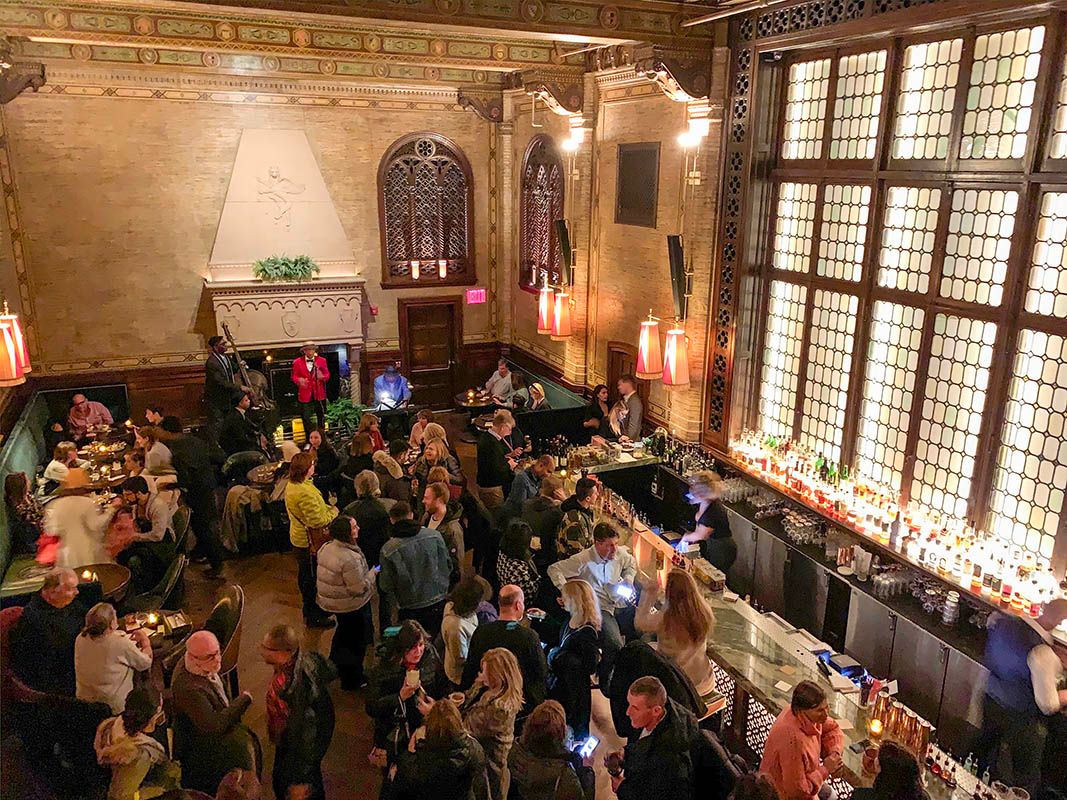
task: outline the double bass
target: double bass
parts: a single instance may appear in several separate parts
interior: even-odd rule
[[[237,345],[227,323],[223,321],[222,328],[237,361],[240,376],[243,384],[251,389],[252,417],[261,427],[264,431],[272,431],[280,424],[281,420],[276,404],[270,396],[268,390],[268,381],[265,375],[259,371],[248,368],[247,364],[241,356]]]

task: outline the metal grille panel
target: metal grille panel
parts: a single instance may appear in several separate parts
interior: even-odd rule
[[[757,754],[762,755],[763,749],[771,728],[776,718],[761,704],[754,698],[750,698],[747,707],[745,730],[746,745]]]
[[[887,56],[886,50],[849,55],[839,58],[837,83],[829,155],[835,159],[872,159],[875,154],[880,117]]]
[[[906,48],[892,151],[893,157],[899,159],[943,159],[948,155],[954,103],[963,39],[954,39],[912,45]]]
[[[779,190],[773,259],[774,268],[798,272],[808,272],[814,226],[817,186],[814,184],[782,183]]]
[[[968,189],[953,192],[948,235],[939,291],[943,297],[997,306],[1001,303],[1018,201],[1018,192]]]
[[[1067,193],[1047,192],[1042,195],[1036,230],[1036,240],[1032,255],[1024,307],[1028,312],[1067,319],[1067,226]]]
[[[1067,484],[1067,441],[1064,436],[1067,417],[1067,338],[1026,329],[1020,332],[994,481],[991,503],[990,529],[1004,540],[1040,556],[1051,559]]]
[[[936,188],[893,186],[888,189],[877,280],[879,286],[926,294],[928,289],[942,191]]]
[[[785,112],[785,126],[782,148],[782,157],[788,159],[819,159],[822,154],[821,148],[826,114],[826,103],[829,84],[830,62],[829,58],[794,64],[790,67]]]
[[[863,399],[857,445],[857,465],[859,473],[879,483],[900,491],[916,377],[925,311],[921,309],[878,300],[873,306]]]
[[[760,428],[770,434],[780,436],[792,436],[794,410],[796,406],[798,379],[804,322],[807,287],[775,280],[771,285],[763,363],[760,402]]]
[[[1044,25],[977,36],[960,148],[960,158],[1021,159],[1025,153],[1045,31]]]
[[[836,463],[841,460],[841,449],[851,367],[858,298],[852,295],[816,289],[812,311],[807,371],[800,438],[800,443]]]
[[[863,185],[826,185],[824,189],[818,259],[816,270],[818,275],[854,281],[860,280],[864,258],[871,197],[871,187]]]
[[[724,729],[732,724],[734,715],[734,704],[736,689],[736,684],[733,678],[721,667],[716,663],[712,661],[712,667],[716,682],[716,690],[726,698],[726,704],[722,712],[722,725]]]
[[[934,332],[920,425],[911,497],[931,508],[959,518],[967,518],[967,504],[973,472],[996,332],[996,323],[939,314],[934,319]]]

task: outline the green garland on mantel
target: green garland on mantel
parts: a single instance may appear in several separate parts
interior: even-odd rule
[[[255,277],[266,282],[299,282],[311,280],[320,270],[319,266],[307,255],[301,255],[294,257],[283,255],[274,255],[267,258],[255,261],[253,265],[253,273]]]

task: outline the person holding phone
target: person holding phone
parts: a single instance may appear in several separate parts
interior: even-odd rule
[[[829,717],[827,694],[818,684],[804,679],[794,688],[790,706],[781,712],[772,726],[765,744],[760,769],[772,782],[783,800],[815,800],[826,781],[843,767],[844,737],[837,722]]]
[[[594,800],[596,781],[593,766],[597,741],[594,736],[580,740],[576,750],[567,750],[567,720],[563,707],[555,700],[547,700],[536,707],[526,719],[521,735],[512,748],[508,760],[511,777],[511,799],[516,800]],[[587,755],[582,752],[583,747],[592,750]]]
[[[596,671],[600,657],[601,614],[598,603],[588,582],[581,580],[571,580],[564,585],[561,593],[564,609],[569,615],[568,623],[563,627],[559,645],[548,652],[547,660],[551,671],[548,682],[551,697],[561,703],[566,711],[576,739],[588,737],[591,714],[591,677]]]

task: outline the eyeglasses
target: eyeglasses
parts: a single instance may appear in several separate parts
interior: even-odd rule
[[[197,656],[197,655],[190,654],[194,660],[204,661],[220,657],[222,653],[219,651],[214,651],[214,652],[202,655]]]

